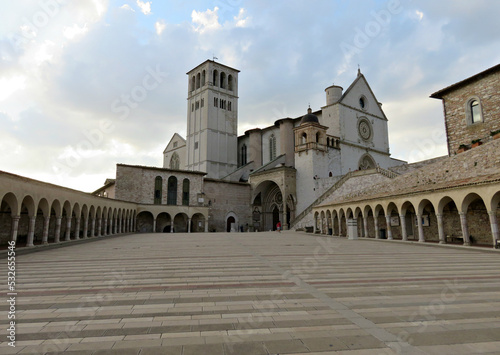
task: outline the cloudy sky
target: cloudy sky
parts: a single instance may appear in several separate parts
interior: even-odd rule
[[[48,0],[1,1],[0,47],[0,170],[87,191],[98,189],[106,178],[115,176],[116,163],[161,166],[163,150],[174,132],[185,136],[186,124],[187,71],[215,55],[219,62],[239,69],[239,134],[252,127],[265,127],[282,117],[296,117],[305,113],[308,103],[315,111],[325,104],[324,89],[333,83],[347,88],[354,79],[359,65],[388,116],[392,157],[413,161],[446,154],[442,106],[441,101],[428,98],[431,93],[499,63],[500,59],[500,0],[422,0],[311,0],[307,1],[231,0],[204,1]]]

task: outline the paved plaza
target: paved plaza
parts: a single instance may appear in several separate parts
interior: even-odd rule
[[[96,240],[27,254],[19,253],[16,259],[17,294],[16,311],[16,348],[7,345],[4,328],[0,354],[141,354],[198,355],[323,354],[500,354],[500,254],[492,250],[475,251],[462,247],[424,246],[410,243],[321,237],[293,232],[267,232],[261,233],[157,234],[137,234]],[[7,319],[7,302],[2,302],[3,318]]]

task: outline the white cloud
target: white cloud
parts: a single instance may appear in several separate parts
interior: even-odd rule
[[[251,18],[249,16],[245,17],[246,11],[244,8],[240,8],[238,15],[234,17],[236,27],[247,27],[248,24]]]
[[[165,21],[161,20],[160,20],[155,23],[155,28],[157,35],[161,35],[161,33],[165,30],[166,26],[166,25]]]
[[[416,10],[415,13],[420,21],[421,20],[422,20],[424,16],[424,13],[418,10]]]
[[[4,101],[17,91],[25,89],[25,85],[26,79],[24,76],[15,76],[8,78],[5,77],[0,78],[0,102]]]
[[[221,26],[218,20],[218,13],[219,8],[214,6],[214,10],[207,9],[205,12],[198,12],[193,9],[191,16],[192,22],[198,26],[194,28],[196,32],[202,33],[208,30],[215,30],[220,28]]]
[[[131,5],[125,4],[121,6],[120,9],[128,10],[134,12],[136,11],[130,6]]]
[[[72,25],[74,26],[69,27],[65,27],[63,30],[63,35],[68,39],[75,39],[75,37],[79,37],[89,31],[88,30],[87,24],[85,24],[81,27],[76,24]]]
[[[152,13],[151,10],[151,3],[153,2],[147,1],[143,2],[139,0],[137,0],[137,4],[143,14],[148,15]]]

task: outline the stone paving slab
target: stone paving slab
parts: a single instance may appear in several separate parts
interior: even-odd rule
[[[19,253],[16,262],[17,310],[17,347],[9,347],[5,341],[0,343],[0,354],[145,354],[190,355],[343,354],[347,355],[422,354],[500,354],[500,258],[498,253],[481,253],[465,248],[428,247],[415,244],[375,242],[361,239],[353,241],[335,237],[320,237],[287,231],[280,233],[138,234],[115,238],[102,238],[92,243],[81,243],[60,248],[39,249],[36,253]],[[0,312],[5,315],[8,307],[0,302]]]

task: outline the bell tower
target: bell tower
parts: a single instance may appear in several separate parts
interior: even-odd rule
[[[219,179],[234,171],[237,167],[237,131],[238,109],[238,70],[208,59],[187,73],[188,77],[187,122],[187,131],[186,148],[187,160],[186,170],[202,171],[207,173],[207,177]]]

